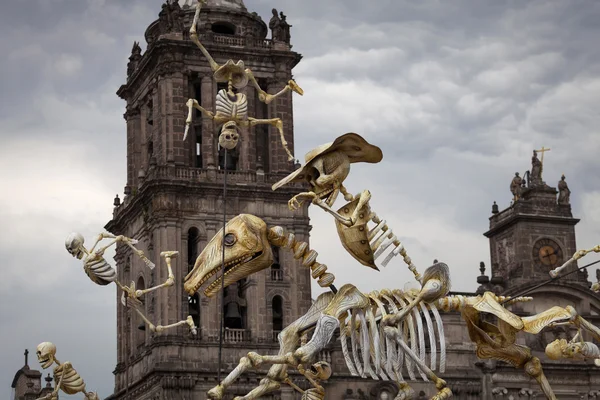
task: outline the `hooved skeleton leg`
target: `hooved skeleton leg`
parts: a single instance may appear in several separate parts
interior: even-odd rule
[[[290,161],[294,160],[294,158],[288,147],[288,143],[285,139],[283,129],[283,124],[282,120],[278,118],[266,119],[257,119],[250,117],[248,117],[249,124],[251,127],[262,124],[268,124],[277,128],[279,132],[280,137],[283,146],[285,150],[288,155],[288,160]]]
[[[295,351],[299,346],[302,333],[311,326],[318,322],[323,311],[331,301],[334,296],[333,293],[328,292],[321,295],[316,300],[306,314],[288,326],[279,334],[278,338],[280,346],[280,350],[278,356],[262,356],[256,353],[250,353],[241,359],[237,367],[217,386],[212,389],[208,392],[208,398],[213,399],[222,399],[226,389],[235,383],[238,378],[247,371],[265,364],[275,364],[270,369],[265,379],[261,380],[260,385],[247,394],[243,399],[255,399],[280,388],[281,384],[288,378],[287,371],[288,366],[297,367],[301,361],[295,356]]]
[[[433,373],[427,366],[412,350],[402,339],[402,336],[397,328],[390,326],[386,326],[384,329],[386,336],[396,341],[396,342],[403,350],[405,355],[411,359],[417,366],[435,385],[438,390],[437,394],[430,399],[432,400],[444,400],[452,397],[452,391],[447,386],[446,382]]]

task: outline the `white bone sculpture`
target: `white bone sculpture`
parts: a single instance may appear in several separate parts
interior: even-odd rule
[[[86,386],[82,378],[69,362],[60,363],[56,358],[56,346],[50,342],[43,342],[38,345],[36,351],[37,358],[43,369],[47,369],[55,363],[58,365],[53,369],[53,376],[56,383],[54,390],[45,396],[36,400],[57,400],[59,389],[65,393],[71,395],[78,393],[83,393],[86,400],[100,400],[96,392],[86,392]]]
[[[249,68],[245,68],[244,62],[240,60],[236,63],[231,59],[222,65],[217,64],[198,38],[197,29],[202,4],[206,4],[206,0],[199,0],[196,4],[196,11],[190,31],[190,37],[207,59],[214,74],[215,82],[227,82],[228,87],[219,91],[216,98],[216,113],[206,110],[194,99],[189,99],[186,104],[188,108],[188,115],[183,140],[186,140],[192,120],[194,107],[204,115],[213,120],[218,124],[223,124],[219,142],[221,146],[230,150],[234,148],[238,140],[240,127],[251,127],[265,124],[273,126],[278,129],[282,143],[290,161],[295,160],[287,146],[283,130],[283,123],[280,118],[258,119],[248,116],[247,98],[244,93],[234,92],[234,88],[242,91],[250,81],[258,93],[258,99],[268,105],[278,97],[291,91],[303,95],[303,91],[293,80],[289,80],[286,86],[276,94],[269,94],[260,87],[253,73]],[[228,138],[222,138],[225,134]]]
[[[90,279],[95,283],[103,286],[114,282],[122,291],[121,301],[123,305],[135,310],[152,332],[161,332],[166,329],[174,328],[183,325],[188,325],[193,335],[197,334],[196,327],[191,316],[186,319],[170,325],[154,325],[140,310],[142,304],[140,297],[148,293],[164,287],[169,287],[174,285],[175,278],[171,266],[171,260],[179,255],[177,251],[160,252],[160,256],[164,258],[168,269],[168,278],[164,283],[147,289],[136,290],[134,281],[130,286],[122,285],[117,279],[117,273],[104,258],[105,251],[110,247],[119,243],[123,243],[130,247],[137,256],[141,258],[148,267],[153,269],[156,265],[146,257],[143,251],[138,249],[134,246],[138,241],[130,238],[104,233],[98,235],[94,244],[89,250],[85,248],[83,235],[76,233],[70,233],[65,240],[66,250],[74,257],[83,261],[84,270]],[[95,250],[97,245],[104,239],[112,239],[108,244]]]

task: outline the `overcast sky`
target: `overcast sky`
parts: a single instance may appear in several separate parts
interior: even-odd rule
[[[598,172],[600,83],[600,3],[596,1],[521,1],[279,0],[246,0],[246,6],[268,21],[272,6],[284,11],[292,25],[293,48],[305,56],[293,73],[306,96],[295,98],[296,156],[302,159],[306,150],[353,130],[384,149],[384,160],[379,164],[354,165],[347,186],[353,193],[371,189],[373,209],[390,223],[421,270],[436,258],[450,264],[454,290],[475,290],[480,260],[489,264],[489,244],[484,237],[493,200],[503,209],[510,203],[509,184],[515,172],[529,170],[531,151],[542,146],[553,148],[545,157],[544,179],[554,187],[564,172],[571,189],[574,215],[583,219],[577,227],[578,248],[600,244],[600,176]],[[75,229],[91,240],[111,217],[113,196],[122,192],[126,177],[124,103],[114,93],[125,80],[126,63],[134,39],[143,42],[143,32],[160,11],[161,0],[32,0],[4,2],[0,15],[0,76],[0,182],[3,188],[0,202],[2,279],[0,289],[0,396],[8,398],[13,375],[23,364],[23,349],[30,349],[30,366],[40,369],[34,354],[36,344],[48,340],[58,345],[58,359],[71,361],[87,382],[87,387],[105,397],[112,393],[116,357],[115,288],[94,285],[64,249],[64,237]],[[344,253],[338,242],[324,243],[334,232],[333,218],[314,208],[312,246],[337,277],[338,284],[360,281],[364,290],[403,285],[411,276],[399,258],[378,274],[360,266]]]

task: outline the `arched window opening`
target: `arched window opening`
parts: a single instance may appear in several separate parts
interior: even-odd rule
[[[187,245],[188,271],[189,272],[193,269],[198,253],[199,232],[197,228],[193,227],[188,230]],[[192,318],[196,327],[200,327],[200,314],[201,308],[200,299],[198,293],[193,294],[195,295],[188,296],[188,313]]]
[[[197,228],[193,227],[188,230],[187,247],[188,271],[189,272],[191,271],[198,256],[198,248],[199,232]]]
[[[235,35],[236,31],[236,27],[232,24],[227,22],[216,22],[211,25],[211,31],[218,34]]]
[[[141,346],[141,345],[145,344],[145,331],[147,327],[144,321],[138,313],[134,311],[135,321],[137,328],[135,336],[135,343],[137,347]],[[145,283],[143,277],[140,276],[136,284],[136,290],[145,290]],[[141,301],[142,305],[140,311],[146,316],[145,297],[146,296],[142,296],[139,300]]]
[[[200,327],[200,300],[199,295],[200,294],[196,293],[194,295],[190,296],[188,296],[189,314],[191,316],[196,327]]]
[[[203,116],[200,110],[195,109],[194,113],[195,113],[190,131],[190,137],[194,138],[192,143],[188,142],[192,147],[192,165],[197,168],[203,168],[202,151],[202,128]],[[202,104],[202,78],[198,75],[200,74],[193,72],[190,78],[189,96],[198,101],[199,104]]]
[[[279,257],[279,248],[275,246],[272,246],[273,258],[273,263],[271,266],[271,280],[274,281],[283,281],[283,271],[280,264]]]
[[[275,296],[272,301],[272,318],[274,335],[275,337],[275,333],[279,333],[283,328],[283,299],[279,296]]]

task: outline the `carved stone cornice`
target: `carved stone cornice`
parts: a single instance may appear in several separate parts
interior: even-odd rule
[[[123,115],[123,118],[127,121],[128,121],[137,117],[139,117],[140,113],[140,108],[138,107],[128,107],[127,106],[126,111]]]

